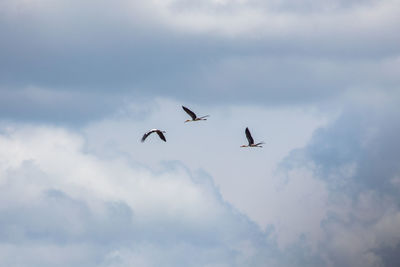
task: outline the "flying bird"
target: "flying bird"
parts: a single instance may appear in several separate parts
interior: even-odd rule
[[[182,106],[183,110],[188,114],[189,114],[192,119],[190,120],[186,120],[185,123],[188,122],[193,121],[206,120],[208,120],[204,118],[209,117],[209,115],[204,116],[200,117],[197,117],[195,113],[186,107],[184,106]]]
[[[254,139],[252,137],[250,132],[248,128],[246,126],[245,133],[249,144],[247,145],[243,145],[240,147],[263,147],[260,145],[265,143],[263,142],[259,142],[261,143],[254,144]]]
[[[152,129],[150,130],[144,134],[141,140],[141,142],[144,142],[149,135],[155,132],[157,133],[161,140],[162,139],[165,143],[166,141],[166,139],[163,133],[167,133],[164,131],[163,131],[156,129]]]

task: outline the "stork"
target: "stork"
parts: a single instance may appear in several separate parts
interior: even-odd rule
[[[164,131],[162,131],[158,129],[152,129],[150,130],[144,134],[141,140],[141,142],[144,142],[149,135],[155,132],[156,133],[157,133],[161,140],[162,139],[165,143],[166,141],[166,139],[163,133],[167,133]]]
[[[200,117],[197,117],[195,113],[186,107],[184,106],[182,106],[183,110],[193,119],[189,120],[186,120],[185,123],[188,122],[193,121],[208,120],[204,118],[209,117],[209,115],[204,116]]]
[[[261,143],[254,144],[254,139],[253,139],[249,130],[248,127],[246,127],[245,132],[247,139],[249,144],[247,145],[243,145],[240,147],[262,147],[261,145],[265,143],[263,142],[259,142]]]

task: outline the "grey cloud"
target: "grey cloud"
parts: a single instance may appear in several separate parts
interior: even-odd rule
[[[305,152],[305,157],[312,160],[316,165],[320,177],[335,185],[341,185],[347,188],[352,187],[356,187],[361,190],[369,189],[397,194],[396,189],[390,184],[390,180],[400,173],[400,168],[398,165],[400,158],[397,152],[400,148],[397,137],[400,132],[400,121],[397,117],[398,109],[391,107],[373,108],[350,108],[333,124],[326,128],[316,132],[311,142],[308,146]],[[329,175],[339,173],[348,167],[351,169],[353,164],[355,168],[346,175],[350,178],[349,183],[342,183],[338,180],[333,181],[329,178],[340,179],[344,177],[340,175]]]
[[[399,111],[396,98],[380,102],[375,101],[364,104],[357,104],[347,108],[337,120],[329,125],[316,131],[308,145],[304,148],[295,150],[282,164],[282,169],[293,171],[306,167],[312,171],[314,177],[325,182],[326,186],[329,190],[329,200],[326,207],[326,218],[320,222],[325,236],[319,243],[318,253],[334,266],[395,266],[399,264],[398,258],[393,256],[400,242],[400,234],[398,230],[400,210],[399,188],[392,182],[400,175],[399,161],[400,163],[398,137],[400,133],[400,121],[397,115]]]
[[[379,254],[383,261],[383,266],[387,266],[387,267],[391,266],[395,266],[399,265],[400,261],[400,244],[397,244],[397,246],[393,247],[380,248],[376,253]]]
[[[2,243],[21,244],[21,245],[27,241],[42,243],[65,244],[86,242],[93,243],[107,242],[110,246],[117,242],[122,243],[127,242],[132,236],[126,234],[130,227],[132,222],[132,211],[125,203],[105,203],[106,210],[104,217],[94,214],[88,205],[81,200],[72,198],[58,190],[50,189],[44,192],[39,202],[31,206],[25,205],[11,205],[6,209],[2,209],[2,226],[1,237]]]
[[[121,105],[120,101],[109,101],[110,94],[119,99],[162,96],[187,101],[200,101],[204,103],[233,103],[284,104],[313,103],[334,97],[354,88],[365,87],[387,89],[397,88],[399,83],[398,67],[397,22],[390,13],[387,20],[378,20],[379,25],[371,29],[360,24],[349,28],[335,15],[353,11],[356,7],[344,5],[346,10],[326,14],[326,21],[309,21],[306,16],[299,14],[299,24],[285,31],[266,24],[265,29],[273,28],[278,34],[267,34],[251,31],[233,37],[211,31],[190,33],[167,25],[156,9],[135,2],[115,1],[112,6],[103,1],[81,3],[60,1],[51,5],[46,1],[37,1],[37,5],[19,2],[14,9],[11,1],[6,1],[0,21],[0,33],[4,38],[0,45],[0,93],[9,96],[11,91],[17,91],[12,98],[5,99],[10,105],[28,107],[24,113],[40,120],[58,121],[61,116],[44,114],[61,114],[72,110],[71,120],[86,121],[101,116],[98,107],[106,103],[106,109],[112,110]],[[55,107],[48,103],[25,105],[24,91],[31,87],[58,92],[72,91],[84,96],[65,100],[66,104]],[[13,118],[29,120],[30,116],[23,117],[16,108],[1,107],[2,118]],[[257,10],[259,2],[249,1],[244,6]],[[265,17],[282,15],[280,11],[265,13]],[[172,6],[163,11],[168,12],[175,5],[186,5],[180,2],[172,2]],[[218,18],[219,14],[209,10],[204,13]],[[287,1],[276,1],[273,5],[287,5]],[[335,5],[343,5],[343,1],[326,1]],[[191,13],[182,9],[177,15]],[[235,2],[228,2],[228,6],[235,6]],[[236,12],[227,14],[235,18]],[[372,7],[366,3],[367,9]]]
[[[97,119],[114,112],[117,107],[126,105],[126,99],[120,95],[115,95],[106,92],[92,93],[85,91],[69,90],[52,90],[32,87],[32,88],[21,89],[15,88],[13,89],[1,90],[0,107],[3,119],[36,122],[50,121],[65,125],[66,124],[74,125],[84,122],[88,120]]]

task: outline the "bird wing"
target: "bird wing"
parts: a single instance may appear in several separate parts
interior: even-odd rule
[[[252,137],[248,128],[246,127],[245,133],[248,140],[249,144],[250,145],[254,144],[254,141]]]
[[[153,131],[150,131],[146,132],[143,136],[141,140],[141,142],[144,142],[148,136],[152,133],[153,133]]]
[[[189,114],[192,119],[195,120],[197,117],[195,113],[186,107],[184,106],[182,106],[183,110],[188,114]]]
[[[157,131],[158,136],[165,142],[166,142],[166,139],[164,135],[161,131]]]

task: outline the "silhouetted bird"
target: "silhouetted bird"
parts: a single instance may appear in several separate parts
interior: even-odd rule
[[[254,144],[254,141],[248,128],[246,126],[245,133],[249,144],[247,145],[243,145],[240,147],[263,147],[260,145],[265,143],[263,142],[259,142],[261,143]]]
[[[144,134],[141,140],[141,142],[144,142],[149,135],[155,132],[157,133],[161,140],[162,139],[165,143],[166,141],[166,139],[163,133],[167,133],[164,131],[163,131],[156,129],[152,129],[150,130]]]
[[[185,123],[188,122],[193,121],[206,120],[208,120],[204,118],[209,117],[209,115],[204,116],[200,117],[197,117],[195,113],[186,107],[184,106],[182,106],[183,110],[188,114],[189,114],[192,119],[193,120],[186,120]]]

